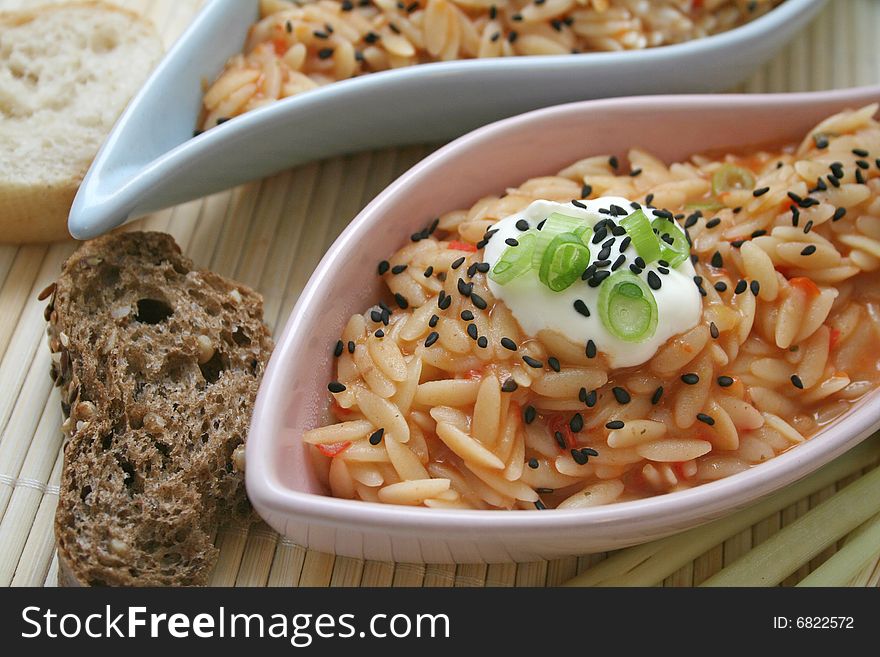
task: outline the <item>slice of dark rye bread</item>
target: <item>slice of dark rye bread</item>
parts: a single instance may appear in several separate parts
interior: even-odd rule
[[[262,298],[251,290],[211,272],[195,269],[169,234],[133,232],[106,236],[87,243],[68,259],[57,282],[40,297],[51,296],[47,310],[49,346],[53,353],[52,378],[61,391],[67,440],[55,526],[61,583],[87,585],[203,585],[218,556],[212,540],[222,522],[252,516],[243,485],[243,447],[258,386],[273,344],[262,318]]]

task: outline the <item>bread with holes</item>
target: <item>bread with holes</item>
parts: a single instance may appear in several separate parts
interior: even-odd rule
[[[68,259],[57,282],[46,291],[49,345],[53,354],[52,377],[61,392],[66,442],[55,530],[62,583],[86,585],[203,585],[218,557],[213,536],[225,521],[251,517],[243,485],[244,444],[259,383],[271,350],[271,339],[262,319],[262,298],[250,289],[211,272],[195,268],[168,234],[134,232],[109,235],[86,243]]]

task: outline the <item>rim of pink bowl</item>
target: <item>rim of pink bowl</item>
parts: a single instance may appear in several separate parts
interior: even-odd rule
[[[384,528],[442,531],[472,529],[513,532],[554,527],[558,529],[633,522],[663,524],[685,522],[697,515],[708,520],[733,509],[744,507],[806,475],[799,472],[806,462],[825,463],[856,445],[880,426],[880,405],[870,403],[880,392],[876,389],[832,425],[805,442],[749,470],[692,488],[641,499],[582,509],[555,509],[543,514],[528,510],[464,510],[432,509],[340,499],[321,494],[298,491],[285,486],[274,476],[272,458],[278,447],[271,444],[279,430],[280,412],[265,410],[281,403],[289,373],[280,369],[291,346],[290,334],[304,321],[300,311],[320,292],[320,279],[329,274],[336,257],[363,231],[374,225],[386,201],[430,172],[436,162],[498,140],[533,123],[578,113],[585,109],[661,107],[666,111],[723,106],[751,107],[767,103],[782,109],[802,103],[840,102],[865,103],[880,101],[880,85],[832,91],[767,94],[639,96],[575,102],[525,113],[481,127],[442,147],[409,169],[374,198],[341,233],[321,259],[290,315],[260,385],[248,442],[246,477],[248,494],[256,504],[276,512],[318,519],[334,525],[373,525]],[[830,442],[822,438],[841,433],[851,436]],[[257,479],[257,474],[266,474],[266,479]]]

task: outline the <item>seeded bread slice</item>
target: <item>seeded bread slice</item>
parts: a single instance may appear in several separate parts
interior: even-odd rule
[[[271,339],[262,320],[262,298],[255,292],[209,271],[196,270],[169,235],[158,233],[121,233],[87,242],[66,262],[58,282],[45,292],[52,295],[47,310],[49,344],[53,354],[52,378],[61,391],[67,440],[55,529],[62,582],[89,585],[203,585],[218,556],[212,539],[219,525],[232,518],[251,517],[243,485],[243,447],[258,386],[271,349]]]

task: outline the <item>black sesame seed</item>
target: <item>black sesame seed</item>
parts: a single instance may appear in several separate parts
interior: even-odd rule
[[[536,469],[539,467],[539,463],[537,459],[533,457],[528,460],[528,466],[532,469]]]
[[[585,281],[591,278],[596,272],[596,266],[595,262],[588,266],[581,275],[581,279]]]
[[[767,234],[767,230],[759,229],[761,230],[756,230],[751,233],[751,238],[753,239]]]
[[[554,438],[561,449],[566,449],[567,445],[565,438],[560,431],[554,431]]]
[[[856,183],[860,184],[864,184],[865,183],[865,179],[861,169],[856,169],[855,173],[855,177]]]
[[[465,257],[463,256],[456,259],[456,260],[452,262],[451,267],[454,270],[459,268],[465,261]]]
[[[340,393],[346,390],[346,386],[341,383],[337,381],[331,381],[328,385],[328,390],[332,393]]]
[[[687,229],[693,227],[698,221],[702,213],[694,212],[685,219],[684,226]]]
[[[597,391],[592,389],[586,396],[584,402],[587,407],[592,408],[597,402]]]
[[[605,261],[610,257],[611,249],[610,247],[603,247],[597,255],[597,260],[601,261]]]
[[[658,271],[663,275],[668,275],[671,271],[667,268],[662,266],[658,266],[657,271]]]
[[[734,289],[734,294],[741,294],[746,291],[748,285],[746,281],[741,279],[737,283]]]
[[[755,189],[752,193],[754,197],[759,197],[769,192],[770,188],[766,186],[761,188]]]
[[[793,374],[790,378],[791,381],[794,386],[799,389],[803,389],[804,385],[802,381],[798,375],[797,374]]]
[[[406,309],[409,305],[408,300],[400,293],[395,293],[394,297],[397,304],[401,309]]]
[[[348,341],[347,346],[347,350],[349,354],[353,354],[356,348],[356,345],[354,341]]]
[[[630,171],[629,176],[634,177],[638,176],[642,173],[642,169],[641,168],[637,168]]]
[[[715,425],[715,419],[710,416],[701,412],[696,415],[696,419],[710,426]]]
[[[654,199],[654,195],[653,193],[649,193],[646,197],[645,199],[645,203],[650,206]]]
[[[612,388],[612,392],[616,400],[620,404],[628,404],[631,400],[631,396],[627,390],[622,387],[616,386]]]
[[[721,268],[724,266],[723,259],[719,251],[715,251],[712,256],[710,262],[711,265],[716,268]]]
[[[432,331],[427,337],[425,341],[425,347],[431,347],[439,339],[439,335],[436,331]]]
[[[537,224],[536,228],[539,232],[540,231],[542,230],[545,223],[546,223],[546,219],[544,219]]]
[[[481,273],[487,273],[490,269],[491,265],[487,262],[480,262],[482,263],[477,263],[476,268],[477,271]]]
[[[507,39],[509,43],[514,44],[517,39],[519,34],[515,31],[511,31],[508,35]]]
[[[591,287],[596,287],[599,285],[607,278],[611,275],[611,272],[607,270],[600,270],[595,273],[591,279],[588,284]]]
[[[478,336],[478,332],[477,328],[475,324],[471,323],[472,324],[468,324],[466,329],[467,333],[472,339],[476,340]]]
[[[834,176],[833,174],[828,174],[826,178],[830,184],[836,188],[839,188],[841,183],[840,184],[840,179]]]
[[[488,304],[482,297],[475,293],[471,293],[470,297],[473,304],[477,308],[482,310],[486,309]]]
[[[589,339],[586,344],[586,348],[585,352],[587,357],[591,359],[596,357],[597,353],[597,348],[593,340]]]
[[[468,310],[463,310],[460,315],[462,320],[467,321],[471,321],[474,319],[474,315],[472,311]]]
[[[842,207],[837,207],[832,217],[833,222],[839,221],[841,219],[845,216],[847,212],[846,208]]]
[[[575,413],[571,419],[569,423],[569,427],[573,433],[579,433],[583,428],[584,424],[583,419],[580,413]]]
[[[854,154],[859,157],[868,157],[869,155],[869,151],[859,148],[855,148],[850,151]]]
[[[836,178],[841,179],[844,177],[845,173],[844,174],[843,164],[840,162],[835,162],[828,166],[832,173]],[[798,201],[793,198],[796,202]],[[788,195],[791,197],[791,194]]]
[[[813,134],[813,138],[816,148],[821,150],[827,148],[829,144],[829,140],[825,136],[820,133]]]
[[[534,502],[534,505],[537,510],[546,510],[546,505],[540,500]]]
[[[513,378],[507,378],[501,386],[501,391],[508,393],[514,392],[518,388],[518,384],[516,382]]]
[[[525,407],[524,412],[524,420],[526,424],[531,424],[535,420],[536,416],[536,409],[530,405]]]
[[[324,48],[319,50],[317,54],[320,59],[327,59],[333,56],[334,50],[333,48]]]
[[[334,352],[333,350],[334,357],[340,357],[344,350],[345,346],[342,340],[338,340],[334,347]]]
[[[659,290],[662,286],[662,282],[661,280],[654,271],[649,271],[647,275],[647,282],[651,289],[655,290]]]
[[[731,376],[722,375],[717,378],[717,382],[719,386],[724,387],[729,387],[734,384],[734,380]]]
[[[470,296],[473,288],[473,283],[467,283],[462,279],[458,279],[457,286],[458,292],[462,295],[466,297]]]
[[[755,280],[753,280],[750,284],[750,289],[753,295],[757,297],[759,295],[760,289],[760,285],[759,281]]]
[[[611,167],[615,170],[619,168],[619,162],[617,157],[615,156],[611,156],[608,161]]]
[[[727,289],[727,284],[723,281],[719,281],[714,284],[714,289],[719,292],[725,292]]]
[[[477,267],[478,263],[472,263],[468,268],[466,273],[468,277],[473,278],[477,271]]]
[[[731,242],[731,246],[734,248],[738,248],[737,249],[741,247],[745,240],[736,240]]]
[[[525,219],[520,219],[516,222],[515,226],[517,229],[524,232],[530,229],[530,225]]]
[[[611,266],[611,271],[615,271],[621,266],[625,263],[626,255],[620,254]]]
[[[792,218],[792,224],[794,227],[798,227],[800,214],[798,207],[794,205],[791,206]]]
[[[861,160],[856,160],[855,164],[861,169],[866,170],[870,168],[870,163],[864,160],[859,159]]]
[[[576,207],[583,209],[586,209],[587,206],[583,203],[576,199],[572,199],[570,203]]]
[[[634,260],[634,262],[639,268],[643,269],[647,266],[644,260],[641,256],[637,256]]]
[[[560,372],[561,366],[559,361],[557,358],[550,356],[547,361],[550,368],[556,372]]]
[[[429,322],[429,327],[433,328],[436,327],[436,326],[439,321],[439,317],[435,314],[433,314],[430,319]]]
[[[370,435],[368,440],[370,444],[375,446],[380,444],[382,440],[384,433],[384,428],[380,428],[374,432]]]
[[[578,465],[583,465],[587,464],[588,460],[588,456],[577,449],[570,449],[571,456]]]
[[[477,340],[477,344],[479,348],[487,348],[488,344],[488,338],[485,336],[480,336]]]
[[[523,355],[522,360],[530,367],[538,369],[544,367],[542,362],[527,355]]]
[[[428,266],[423,273],[424,278],[430,278],[433,274],[433,266]]]
[[[721,219],[717,217],[714,218],[706,222],[706,227],[707,229],[711,229],[716,227],[721,223]]]
[[[381,323],[382,319],[382,311],[376,310],[372,310],[370,313],[371,320],[376,323]]]
[[[387,260],[382,260],[378,266],[378,274],[383,275],[389,270],[390,264]]]
[[[398,275],[407,269],[408,265],[404,264],[399,264],[391,268],[391,273],[395,275]]]
[[[658,404],[663,394],[664,390],[663,386],[659,386],[655,391],[652,396],[651,401],[652,405]]]
[[[816,246],[811,244],[803,248],[801,252],[800,251],[800,255],[804,256],[808,256],[811,255],[816,252],[817,248]]]
[[[506,349],[513,351],[517,351],[517,346],[515,342],[511,339],[507,337],[502,337],[500,341],[501,345]]]
[[[585,317],[590,317],[590,310],[582,300],[578,299],[573,302],[574,308],[577,312]]]
[[[612,430],[622,429],[625,425],[624,421],[618,420],[613,420],[606,423],[605,428]]]
[[[512,238],[509,238],[505,239],[505,244],[509,245],[507,246],[515,247],[519,246],[519,242],[516,239]]]
[[[718,338],[720,334],[719,330],[717,326],[714,322],[710,322],[709,328],[710,330],[710,334],[713,339],[718,339]]]
[[[631,242],[631,237],[626,235],[621,241],[618,246],[619,253],[622,253],[628,248]]]
[[[641,274],[642,273],[642,269],[638,267],[635,263],[631,263],[629,266],[630,271],[637,276]]]
[[[680,376],[682,382],[688,385],[694,385],[699,383],[699,376],[695,373],[687,373]]]

